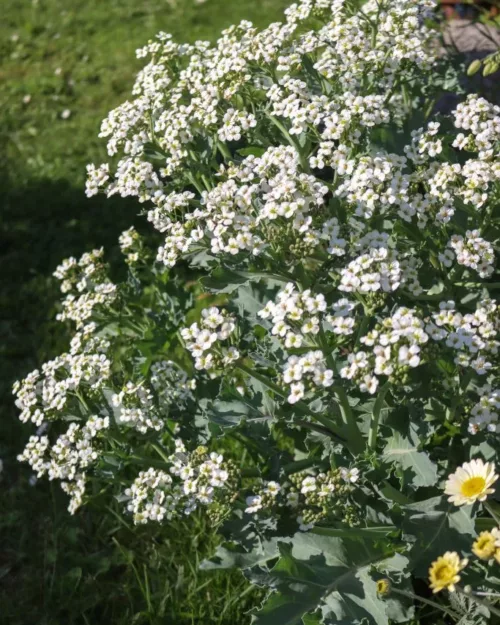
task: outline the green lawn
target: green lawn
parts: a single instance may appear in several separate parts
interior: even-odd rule
[[[195,562],[213,550],[215,537],[200,518],[193,534],[179,524],[156,534],[149,529],[134,532],[111,514],[105,518],[90,508],[71,519],[66,511],[66,497],[45,481],[29,486],[30,473],[14,460],[32,430],[18,423],[10,391],[11,383],[66,347],[63,329],[53,322],[57,292],[50,275],[61,259],[104,244],[112,260],[118,257],[116,243],[119,233],[136,220],[138,205],[120,199],[86,198],[84,194],[85,164],[106,159],[104,143],[97,139],[100,122],[107,112],[129,96],[134,76],[143,62],[135,59],[135,50],[161,30],[170,32],[180,41],[215,38],[221,29],[244,18],[261,25],[280,19],[286,0],[146,0],[139,3],[131,0],[2,0],[0,26],[0,349],[0,458],[5,466],[0,479],[0,620],[11,625],[56,625],[109,623],[224,624],[238,625],[247,622],[244,612],[259,599],[237,574],[197,574]]]

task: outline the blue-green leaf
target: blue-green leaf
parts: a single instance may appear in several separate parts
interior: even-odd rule
[[[389,625],[389,617],[397,622],[403,622],[412,616],[412,606],[400,602],[399,598],[389,602],[383,600],[377,595],[376,582],[371,573],[376,567],[377,573],[401,577],[408,562],[404,556],[390,553],[384,545],[368,540],[352,540],[336,537],[329,537],[311,533],[295,535],[290,543],[279,543],[280,558],[271,571],[269,583],[274,590],[260,609],[254,613],[254,624],[260,625],[300,625],[311,622],[311,615],[319,610],[321,614],[321,623],[332,625]]]
[[[432,486],[436,484],[438,480],[437,473],[437,466],[433,463],[425,452],[418,451],[418,437],[413,433],[411,440],[398,432],[394,432],[394,434],[388,439],[387,444],[383,452],[383,458],[387,461],[398,465],[405,469],[410,469],[414,474],[413,483],[414,487]]]

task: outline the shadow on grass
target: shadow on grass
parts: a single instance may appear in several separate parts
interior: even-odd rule
[[[87,199],[82,188],[73,188],[65,181],[40,180],[17,189],[6,176],[0,174],[0,265],[1,269],[0,302],[0,411],[12,414],[11,386],[14,381],[56,354],[67,345],[67,337],[63,326],[55,321],[56,306],[60,296],[57,283],[51,276],[58,264],[68,256],[80,256],[83,252],[102,246],[106,247],[106,256],[113,264],[120,256],[117,240],[120,233],[134,222],[139,211],[137,202],[127,202],[120,198],[107,199],[103,196]],[[12,435],[8,431],[0,444],[0,458],[4,458],[2,445],[13,443]],[[8,417],[4,413],[0,423]]]
[[[218,539],[207,520],[201,516],[163,526],[130,529],[129,520],[120,520],[123,505],[110,501],[109,505],[120,514],[105,513],[93,502],[71,517],[67,511],[68,500],[58,485],[43,479],[32,486],[30,469],[15,461],[35,427],[19,423],[11,392],[12,383],[68,347],[69,337],[63,325],[55,321],[60,292],[51,274],[64,257],[81,255],[84,251],[103,246],[112,265],[112,278],[118,280],[125,267],[117,243],[119,233],[134,223],[147,229],[136,202],[102,197],[87,199],[82,189],[74,188],[65,181],[40,180],[16,189],[15,181],[0,175],[0,265],[2,270],[0,288],[0,454],[4,466],[0,481],[0,621],[14,625],[91,625],[107,624],[245,625],[249,620],[243,613],[258,602],[259,590],[247,591],[247,583],[238,572],[199,572],[196,563],[213,553]]]
[[[103,549],[89,519],[70,519],[65,509],[68,502],[50,485],[40,482],[35,488],[29,484],[30,470],[16,462],[16,456],[23,448],[34,427],[19,424],[11,392],[12,383],[67,347],[68,338],[63,326],[55,321],[56,303],[60,296],[56,282],[51,275],[58,263],[67,256],[80,254],[89,249],[104,246],[109,249],[111,259],[118,257],[117,238],[120,232],[133,223],[138,204],[108,201],[104,198],[86,199],[83,189],[74,189],[65,181],[40,180],[18,189],[5,173],[0,178],[0,458],[3,462],[3,471],[0,477],[0,589],[0,614],[10,623],[57,623],[69,618],[66,599],[74,594],[83,570],[81,565],[91,554],[75,544],[81,536],[91,549]],[[59,557],[61,546],[65,551],[64,558]],[[98,558],[101,568],[104,561]]]

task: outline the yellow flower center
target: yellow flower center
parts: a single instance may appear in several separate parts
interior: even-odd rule
[[[478,495],[482,493],[486,486],[486,480],[482,477],[472,477],[464,482],[461,486],[461,494],[466,497],[473,497]]]
[[[488,546],[493,545],[494,545],[494,539],[490,536],[483,536],[485,537],[480,537],[477,541],[477,548],[479,549],[483,549]]]
[[[478,557],[482,559],[488,559],[494,555],[496,548],[495,541],[495,537],[489,532],[482,532],[477,539],[473,544],[472,550],[474,554]]]
[[[441,563],[443,564],[439,564],[435,567],[434,574],[435,580],[442,583],[446,583],[452,580],[456,572],[454,568],[450,566],[446,563]]]

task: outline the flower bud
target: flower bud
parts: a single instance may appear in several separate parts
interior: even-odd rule
[[[468,76],[472,76],[478,72],[481,67],[481,61],[478,59],[474,60],[469,66],[467,70],[467,74]]]

